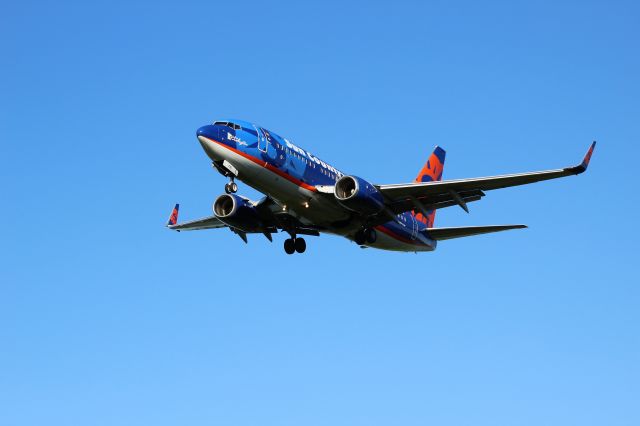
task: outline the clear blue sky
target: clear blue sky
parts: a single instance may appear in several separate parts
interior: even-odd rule
[[[640,425],[640,290],[638,286],[638,167],[640,131],[640,8],[636,2],[259,2],[54,2],[6,1],[0,11],[0,169],[4,227],[0,243],[0,425],[394,425]],[[415,255],[363,250],[337,237],[309,238],[305,255],[285,256],[279,234],[272,245],[261,236],[251,237],[248,246],[227,230],[174,234],[163,227],[174,202],[182,203],[181,220],[207,215],[225,180],[212,170],[194,135],[196,128],[218,117],[237,117],[262,124],[346,171],[379,183],[411,181],[436,143],[448,150],[444,178],[459,178],[560,167],[578,162],[593,139],[600,141],[588,172],[580,177],[491,192],[466,215],[460,208],[442,209],[435,220],[438,226],[526,223],[531,229],[441,243],[436,253]],[[240,194],[258,196],[241,184]]]

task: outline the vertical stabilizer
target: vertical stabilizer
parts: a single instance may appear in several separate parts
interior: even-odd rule
[[[442,180],[442,176],[446,154],[445,150],[437,146],[436,146],[433,152],[417,176],[414,182],[421,182],[438,181]],[[435,210],[428,211],[426,218],[422,213],[414,211],[413,213],[416,219],[427,225],[430,228],[434,226],[435,214]]]

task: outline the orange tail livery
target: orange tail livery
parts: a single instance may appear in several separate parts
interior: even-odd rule
[[[442,177],[445,159],[446,155],[446,151],[441,148],[436,146],[433,152],[417,176],[414,182],[420,182],[441,181]],[[435,218],[435,210],[430,210],[426,218],[421,213],[413,211],[413,213],[417,220],[425,224],[430,228],[433,227]]]

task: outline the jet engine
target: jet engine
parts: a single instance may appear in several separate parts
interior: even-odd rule
[[[259,213],[251,201],[235,194],[223,194],[216,199],[213,205],[213,212],[218,219],[227,225],[245,232],[260,232],[263,224]]]
[[[336,183],[334,187],[334,194],[338,202],[348,209],[359,213],[369,215],[379,213],[384,207],[384,200],[382,195],[375,186],[361,178],[354,176],[342,176]]]

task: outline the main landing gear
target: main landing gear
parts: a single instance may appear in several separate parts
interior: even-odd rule
[[[228,194],[232,193],[236,193],[238,189],[238,186],[234,181],[232,176],[230,183],[225,184],[225,192]]]
[[[293,254],[294,252],[303,253],[306,249],[306,243],[304,238],[289,238],[284,241],[284,249],[287,254]]]
[[[354,236],[354,240],[358,245],[371,244],[375,243],[377,239],[377,233],[375,229],[370,228],[366,228],[357,232]]]

